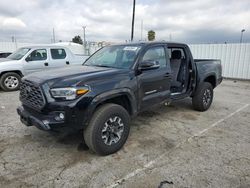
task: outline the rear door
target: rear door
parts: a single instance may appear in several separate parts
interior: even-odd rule
[[[139,105],[140,110],[144,110],[156,104],[158,104],[164,101],[170,97],[170,92],[171,72],[169,62],[168,54],[166,52],[166,47],[163,45],[156,45],[158,46],[153,46],[148,48],[145,52],[141,59],[140,58],[139,63],[143,61],[151,60],[159,62],[160,66],[158,69],[146,70],[142,71],[140,75],[137,76],[138,82],[139,102],[140,100]]]
[[[37,49],[31,50],[30,54],[26,57],[24,61],[25,61],[23,65],[25,73],[26,74],[28,74],[39,71],[46,70],[48,69],[48,52],[46,48],[40,48],[42,49]]]
[[[50,68],[57,68],[67,66],[71,65],[70,64],[69,58],[67,53],[65,49],[63,48],[51,48],[50,51]]]

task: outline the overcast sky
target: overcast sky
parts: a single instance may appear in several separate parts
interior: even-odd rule
[[[69,41],[76,35],[83,35],[82,25],[87,25],[86,35],[87,41],[104,41],[123,42],[130,39],[131,26],[132,0],[0,0],[0,41],[11,41],[11,36],[16,36],[17,41],[24,42],[51,43],[53,26],[55,28],[56,40]],[[245,29],[243,40],[245,42],[250,42],[250,0],[137,0],[136,10],[135,33],[135,40],[141,40],[141,20],[143,20],[143,39],[147,38],[147,31],[151,29],[155,31],[157,40],[171,40],[180,42],[195,43],[211,43],[216,42],[220,43],[229,42],[239,42],[240,39],[241,29]]]

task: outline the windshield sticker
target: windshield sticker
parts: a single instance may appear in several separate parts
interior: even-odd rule
[[[132,51],[136,51],[138,48],[139,47],[127,46],[126,47],[125,46],[123,50]]]

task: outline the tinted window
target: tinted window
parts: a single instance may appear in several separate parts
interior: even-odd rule
[[[158,61],[160,65],[160,67],[166,67],[167,65],[167,59],[165,54],[165,50],[164,47],[155,47],[148,49],[144,55],[142,61],[146,61],[149,60],[154,61]]]
[[[47,53],[46,49],[39,49],[35,50],[32,52],[31,53],[27,58],[27,60],[32,61],[37,61],[46,60],[47,58]]]
[[[66,55],[66,53],[64,49],[52,49],[50,50],[51,52],[52,59],[65,59]]]

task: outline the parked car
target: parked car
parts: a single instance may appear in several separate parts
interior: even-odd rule
[[[42,130],[55,131],[83,130],[84,139],[88,147],[95,152],[101,155],[106,155],[111,154],[119,150],[124,144],[128,137],[130,129],[129,123],[131,118],[135,116],[140,112],[150,109],[155,105],[166,103],[191,96],[194,109],[200,111],[206,111],[210,106],[213,100],[213,90],[222,80],[222,68],[219,60],[194,60],[187,44],[160,42],[153,43],[136,43],[106,46],[95,53],[80,67],[71,67],[53,70],[29,75],[23,78],[20,91],[20,99],[22,104],[17,110],[21,120],[27,126],[35,126]]]
[[[56,45],[52,46],[51,44],[47,46],[34,46],[24,47],[19,49],[15,52],[5,58],[0,58],[0,86],[3,90],[8,91],[14,91],[19,89],[21,78],[26,75],[34,72],[48,70],[54,68],[56,68],[73,65],[80,65],[84,62],[87,57],[74,55],[68,48]]]
[[[9,56],[10,54],[11,56],[11,52],[0,52],[0,58],[5,58]]]

